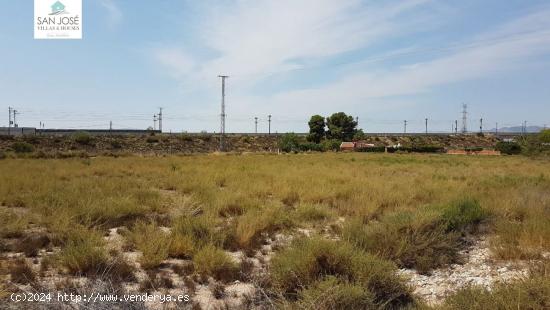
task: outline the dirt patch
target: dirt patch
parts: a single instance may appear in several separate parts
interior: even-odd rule
[[[484,237],[473,241],[471,246],[466,249],[461,251],[460,254],[464,259],[464,264],[454,264],[448,267],[435,270],[429,275],[423,275],[418,273],[412,269],[400,269],[399,273],[408,279],[408,283],[413,287],[414,293],[424,300],[430,305],[437,305],[443,302],[445,298],[454,292],[464,287],[472,285],[483,287],[489,289],[497,282],[504,283],[523,278],[528,276],[529,262],[525,261],[513,261],[503,262],[493,260],[488,240]]]

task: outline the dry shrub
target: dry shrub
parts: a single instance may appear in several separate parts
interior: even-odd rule
[[[344,242],[335,242],[316,237],[298,239],[289,248],[284,250],[273,258],[271,269],[271,275],[275,288],[281,291],[289,300],[298,300],[302,297],[306,297],[310,294],[303,295],[304,290],[318,288],[319,281],[329,280],[333,277],[344,283],[348,283],[353,286],[346,289],[356,290],[360,288],[364,291],[360,294],[348,293],[358,298],[355,302],[362,303],[365,296],[371,295],[373,303],[378,306],[392,308],[407,306],[413,304],[413,299],[407,287],[395,273],[395,268],[392,263],[385,261],[374,256],[363,252]]]
[[[177,235],[186,236],[192,240],[195,248],[199,248],[207,244],[212,243],[220,246],[223,242],[223,235],[216,231],[216,227],[217,221],[211,217],[203,215],[204,216],[182,216],[176,219],[173,224],[173,234]]]
[[[374,302],[374,297],[372,293],[361,286],[344,281],[333,276],[328,276],[326,279],[315,282],[309,287],[300,292],[298,304],[298,308],[303,309],[317,309],[322,310],[345,309],[373,309],[378,308]]]
[[[447,298],[444,305],[441,308],[445,310],[455,310],[469,309],[474,310],[497,309],[526,309],[541,310],[550,308],[550,276],[539,275],[534,277],[509,284],[498,284],[490,290],[479,287],[468,287],[460,290]]]
[[[300,194],[295,191],[291,191],[287,193],[286,193],[282,199],[281,200],[282,203],[286,206],[295,206],[300,200]]]
[[[414,211],[396,211],[383,215],[378,222],[373,222],[365,224],[360,220],[352,220],[346,223],[342,232],[343,238],[363,249],[378,256],[395,261],[399,266],[407,268],[414,268],[421,273],[428,273],[433,269],[452,263],[458,262],[459,258],[458,252],[462,244],[461,235],[464,231],[472,228],[484,218],[485,214],[477,202],[470,200],[456,202],[444,207],[429,207],[418,209]]]
[[[42,233],[34,234],[30,234],[26,236],[21,240],[15,244],[14,250],[17,252],[22,252],[28,257],[36,257],[40,249],[45,247],[50,244],[50,238],[46,234]]]
[[[137,222],[132,229],[128,236],[128,240],[136,249],[142,253],[139,262],[144,269],[150,269],[158,267],[169,255],[171,247],[171,239],[168,233],[166,233],[153,223]]]
[[[170,244],[168,252],[168,256],[173,258],[186,259],[191,258],[195,250],[193,240],[189,236],[177,234],[172,234],[170,237]]]
[[[224,282],[228,282],[236,279],[238,274],[238,266],[224,251],[212,245],[207,245],[199,250],[196,254],[193,259],[196,271],[200,276],[210,276],[216,279]]]
[[[11,265],[9,270],[11,279],[12,282],[20,284],[27,284],[35,282],[36,278],[36,275],[32,268],[27,264],[25,260],[22,259],[18,259]]]
[[[267,206],[261,209],[252,210],[237,219],[238,220],[235,232],[235,241],[239,247],[246,250],[257,247],[261,242],[261,237],[263,233],[272,233],[278,230],[292,227],[294,224],[290,217],[289,213],[284,211],[282,208],[275,206]]]

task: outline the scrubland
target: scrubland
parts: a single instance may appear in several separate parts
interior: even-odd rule
[[[517,156],[487,157],[399,154],[327,153],[321,154],[269,155],[265,154],[147,157],[43,159],[0,159],[0,299],[24,286],[36,287],[54,273],[56,279],[89,278],[136,285],[138,292],[164,287],[184,289],[192,295],[201,284],[215,283],[213,295],[222,298],[225,285],[239,281],[252,284],[259,292],[242,307],[255,308],[330,309],[360,308],[369,309],[428,308],[395,272],[399,268],[410,268],[424,274],[460,262],[459,250],[465,247],[473,236],[488,236],[494,260],[529,260],[538,262],[527,279],[500,285],[489,291],[476,287],[463,288],[436,307],[452,309],[486,309],[495,306],[501,309],[542,309],[550,307],[550,285],[545,258],[550,251],[550,161]],[[286,240],[272,247],[272,253],[256,265],[250,261],[274,239]],[[162,276],[168,265],[182,283],[180,288],[173,280]],[[238,260],[233,253],[242,253]],[[111,238],[114,231],[118,239]]]

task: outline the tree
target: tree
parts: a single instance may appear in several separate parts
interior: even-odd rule
[[[313,115],[308,123],[310,129],[309,134],[307,138],[310,142],[320,143],[323,138],[324,138],[325,134],[325,118],[319,115],[314,115],[314,117]]]
[[[545,129],[547,130],[542,130],[539,134],[539,140],[544,143],[550,143],[550,129]]]
[[[328,128],[327,135],[328,138],[342,140],[350,141],[353,139],[356,129],[357,123],[352,116],[349,116],[342,112],[338,112],[333,114],[327,118],[326,123]]]

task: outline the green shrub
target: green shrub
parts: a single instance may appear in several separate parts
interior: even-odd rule
[[[340,146],[342,142],[341,140],[333,139],[329,139],[327,140],[323,140],[321,144],[324,151],[338,151],[340,150]]]
[[[272,261],[271,276],[274,287],[290,300],[295,300],[301,297],[307,300],[319,286],[319,282],[324,280],[331,281],[333,277],[344,283],[348,283],[353,286],[354,294],[344,293],[338,298],[342,301],[345,295],[357,298],[352,301],[348,299],[346,303],[360,304],[365,302],[365,296],[372,296],[372,302],[380,308],[396,308],[413,304],[413,299],[407,287],[395,273],[395,268],[391,263],[357,250],[346,242],[336,242],[322,239],[318,237],[296,239],[290,247],[277,254]],[[363,289],[358,294],[358,288]]]
[[[550,129],[546,129],[541,131],[538,136],[539,141],[543,143],[550,143]]]
[[[7,155],[4,153],[6,152],[0,151],[0,160],[7,158]]]
[[[196,253],[193,259],[196,270],[197,273],[203,276],[210,276],[216,279],[224,282],[228,282],[237,279],[239,267],[236,262],[235,262],[222,250],[212,245],[206,245]]]
[[[496,150],[501,152],[503,154],[512,155],[516,155],[521,153],[522,152],[522,148],[521,147],[518,143],[514,142],[505,142],[501,141],[496,144]]]
[[[280,149],[284,152],[296,152],[300,151],[300,138],[294,133],[286,133],[280,137],[278,144]]]
[[[89,132],[83,131],[77,131],[79,132],[75,132],[72,136],[72,139],[76,142],[82,145],[90,145],[93,139]]]
[[[446,223],[448,231],[456,231],[464,229],[470,226],[478,224],[482,220],[486,217],[486,213],[481,207],[478,201],[471,199],[465,199],[460,201],[459,201],[452,204],[444,210],[443,218]]]
[[[158,137],[154,136],[150,136],[146,138],[146,142],[149,143],[158,143],[159,141]]]
[[[377,146],[373,147],[362,147],[357,149],[358,152],[365,152],[380,153],[384,153],[386,149],[386,147],[384,146]]]
[[[14,142],[12,146],[13,150],[17,153],[30,153],[34,151],[34,147],[33,145],[26,142]]]
[[[303,143],[299,144],[299,149],[304,152],[309,151],[321,152],[324,151],[324,150],[321,144],[317,144],[312,142],[306,142],[308,143]]]

